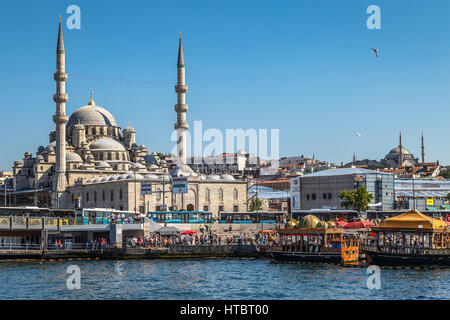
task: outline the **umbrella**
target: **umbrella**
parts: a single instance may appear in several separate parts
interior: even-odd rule
[[[196,231],[188,230],[188,231],[181,232],[181,235],[185,235],[194,234],[198,232]]]
[[[375,224],[368,221],[356,221],[354,222],[348,223],[348,224],[343,227],[345,228],[367,228],[375,226]]]
[[[337,227],[345,227],[348,223],[341,220],[337,221],[334,222]]]

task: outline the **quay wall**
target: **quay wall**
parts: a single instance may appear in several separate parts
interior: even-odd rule
[[[217,258],[236,257],[247,257],[256,258],[261,256],[255,245],[176,245],[163,248],[112,248],[89,250],[80,249],[72,250],[0,250],[0,260],[31,259],[57,260],[62,259],[133,259],[182,258],[208,258],[213,257]]]

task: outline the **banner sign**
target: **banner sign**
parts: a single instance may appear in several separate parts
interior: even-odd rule
[[[176,194],[184,193],[188,193],[188,185],[187,178],[185,177],[173,177],[172,180],[172,192]]]
[[[426,204],[429,206],[433,206],[434,204],[434,199],[432,198],[427,198],[426,200]]]

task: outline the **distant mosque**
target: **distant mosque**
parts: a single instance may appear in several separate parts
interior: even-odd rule
[[[177,163],[168,175],[162,167],[162,162],[143,145],[136,145],[136,131],[128,125],[122,130],[111,113],[95,103],[92,88],[89,103],[73,112],[69,118],[66,114],[66,103],[69,97],[65,90],[65,85],[68,75],[65,71],[65,52],[61,21],[59,21],[56,55],[57,59],[56,70],[53,77],[56,83],[56,93],[52,96],[56,106],[56,112],[53,116],[56,128],[49,135],[49,145],[39,147],[34,158],[31,152],[25,152],[23,161],[15,160],[13,170],[13,191],[9,195],[9,205],[37,205],[41,207],[66,208],[86,207],[109,208],[138,211],[142,213],[168,208],[174,210],[211,211],[216,218],[220,211],[247,211],[247,181],[239,181],[230,175],[204,175],[193,171],[186,163],[186,133],[188,126],[186,119],[188,108],[185,99],[187,88],[185,81],[185,67],[181,34],[180,35],[177,65],[177,83],[174,87],[178,97],[175,109],[177,120],[174,127],[177,133]],[[171,177],[184,177],[188,179],[189,191],[185,194],[171,194]]]
[[[402,144],[402,136],[400,131],[399,140],[399,145],[393,149],[386,155],[384,159],[381,160],[385,167],[393,168],[402,166],[407,167],[413,166],[419,163],[419,159],[414,157],[414,155],[409,152]],[[425,157],[424,150],[424,144],[423,133],[422,136],[422,163],[426,162],[424,158]]]
[[[404,147],[402,143],[402,135],[400,131],[399,140],[399,145],[396,147],[390,150],[388,154],[382,159],[380,161],[367,159],[363,160],[356,160],[356,153],[354,153],[352,162],[347,164],[346,166],[359,165],[372,166],[386,168],[411,167],[421,164],[425,164],[425,154],[424,137],[422,133],[421,140],[421,154],[422,158],[421,161],[417,158]]]

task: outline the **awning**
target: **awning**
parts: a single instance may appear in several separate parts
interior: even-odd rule
[[[400,228],[423,229],[439,229],[446,228],[447,224],[441,220],[432,218],[425,215],[420,212],[413,210],[394,217],[389,218],[383,221],[379,224],[378,228]]]

